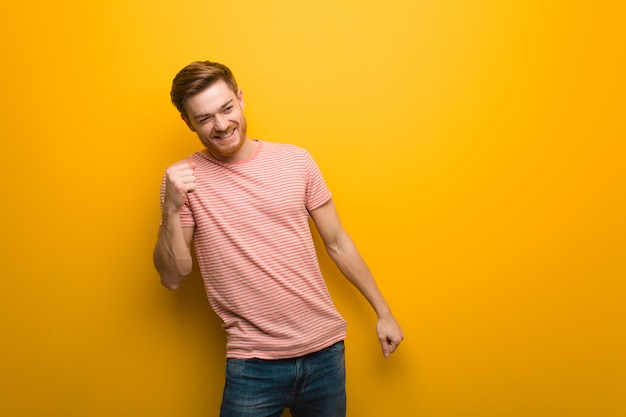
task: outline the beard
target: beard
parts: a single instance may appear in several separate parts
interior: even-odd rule
[[[245,143],[247,136],[247,125],[245,117],[242,114],[240,123],[231,129],[238,131],[236,133],[238,137],[236,142],[226,144],[222,144],[219,140],[212,139],[204,140],[202,141],[211,156],[218,160],[226,160],[237,154],[241,150]]]

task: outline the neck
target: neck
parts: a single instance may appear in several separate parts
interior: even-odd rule
[[[252,157],[256,151],[258,146],[258,142],[250,139],[246,137],[242,146],[233,154],[229,156],[219,155],[214,155],[207,147],[204,151],[207,155],[214,159],[224,163],[236,163],[244,161]]]

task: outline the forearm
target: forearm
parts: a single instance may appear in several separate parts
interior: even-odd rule
[[[343,234],[333,247],[327,247],[328,253],[344,276],[353,284],[366,299],[372,307],[379,319],[391,316],[391,311],[389,306],[378,287],[372,274],[368,266],[359,253],[354,243],[348,234]]]
[[[351,238],[342,227],[333,202],[332,200],[310,212],[324,243],[328,253],[343,274],[360,292],[370,304],[378,316],[377,333],[384,356],[387,357],[398,348],[404,337],[402,330],[392,313],[390,308],[378,287],[370,270],[356,248]]]
[[[351,238],[344,232],[334,246],[329,248],[330,255],[346,278],[360,291],[374,309],[378,317],[377,330],[377,334],[382,347],[383,355],[387,357],[394,352],[402,341],[404,337],[402,330],[392,313],[388,304],[385,300],[374,279],[371,272],[357,250]]]
[[[172,212],[170,213],[164,213],[163,218],[154,252],[154,265],[160,275],[162,284],[166,287],[173,290],[177,289],[187,275],[191,272],[193,263],[189,244],[189,240],[186,236],[180,222],[180,216],[178,212]]]

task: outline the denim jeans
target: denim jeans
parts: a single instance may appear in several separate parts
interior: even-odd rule
[[[226,382],[223,395],[220,417],[280,417],[285,409],[289,408],[293,417],[346,417],[344,342],[339,342],[318,352],[295,358],[278,360],[244,359],[227,358],[226,369]]]

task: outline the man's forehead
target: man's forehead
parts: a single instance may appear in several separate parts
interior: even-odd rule
[[[220,110],[224,107],[233,102],[237,98],[234,92],[222,81],[212,85],[199,93],[186,99],[185,104],[188,111],[194,114],[207,113],[212,113]]]

